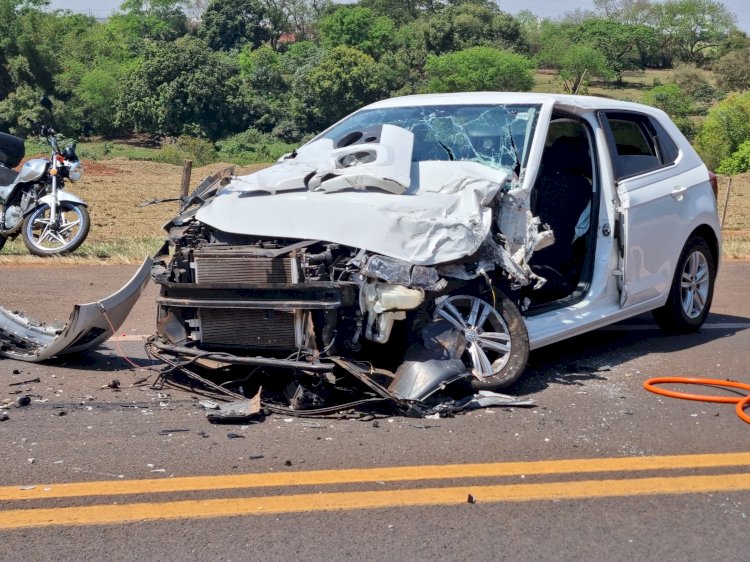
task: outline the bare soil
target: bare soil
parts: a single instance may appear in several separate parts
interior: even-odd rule
[[[140,208],[139,203],[155,199],[175,198],[179,196],[182,173],[182,167],[173,165],[117,158],[103,161],[84,161],[85,175],[81,181],[71,186],[71,190],[88,202],[92,223],[89,241],[102,242],[129,237],[138,238],[159,237],[163,235],[162,227],[175,213],[178,206],[177,202],[168,202]],[[217,163],[192,170],[191,189],[195,188],[204,178],[231,165],[226,163]],[[245,174],[261,169],[263,164],[236,168],[237,173]]]

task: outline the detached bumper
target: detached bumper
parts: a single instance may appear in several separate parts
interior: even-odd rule
[[[125,286],[110,296],[91,303],[75,305],[67,324],[61,329],[56,329],[33,319],[0,308],[0,356],[31,362],[39,362],[60,355],[78,352],[92,348],[104,342],[120,328],[148,283],[151,273],[152,259],[147,258],[136,273]]]

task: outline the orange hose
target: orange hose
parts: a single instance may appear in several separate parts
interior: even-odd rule
[[[715,403],[729,403],[736,404],[736,413],[745,423],[750,423],[750,416],[743,411],[750,405],[750,394],[743,397],[717,396],[696,394],[659,388],[654,385],[665,384],[688,384],[735,388],[750,391],[750,384],[741,383],[733,381],[707,378],[675,377],[657,377],[646,380],[643,384],[643,387],[650,392],[661,395],[674,398]]]

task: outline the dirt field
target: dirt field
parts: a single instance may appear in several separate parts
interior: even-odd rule
[[[182,168],[178,166],[142,161],[131,161],[123,159],[84,162],[86,172],[83,180],[74,186],[73,190],[90,204],[92,226],[89,240],[93,242],[105,242],[125,236],[137,238],[161,237],[163,224],[173,216],[178,206],[176,202],[157,204],[139,208],[139,203],[158,198],[173,198],[179,196]],[[192,170],[191,189],[198,185],[204,178],[232,164],[218,163]],[[249,173],[264,166],[236,167],[238,173]]]
[[[130,263],[140,261],[145,254],[151,253],[159,247],[163,238],[162,226],[173,216],[177,208],[176,201],[143,207],[138,206],[141,202],[158,198],[178,197],[182,171],[179,166],[118,158],[113,160],[85,161],[85,176],[80,182],[69,187],[88,202],[92,224],[88,240],[73,256],[48,260],[65,264],[106,260],[110,263]],[[725,245],[725,256],[732,258],[750,258],[750,173],[733,177],[724,227]],[[7,245],[0,255],[0,263],[35,263],[43,259],[30,256],[19,239]],[[191,188],[197,186],[203,178],[229,166],[229,164],[218,163],[193,170]],[[721,217],[729,178],[719,177],[719,211]],[[263,164],[236,168],[237,173],[250,173],[263,167]]]

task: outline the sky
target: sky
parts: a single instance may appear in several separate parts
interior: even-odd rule
[[[579,8],[584,10],[593,9],[593,0],[500,0],[499,5],[504,11],[515,14],[522,10],[528,9],[536,15],[543,18],[557,18],[566,12]],[[121,0],[51,0],[50,5],[52,9],[69,9],[76,12],[88,13],[96,17],[106,17],[119,7]],[[746,0],[722,0],[723,4],[737,16],[737,24],[739,28],[750,34],[750,2]]]

